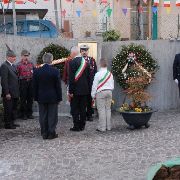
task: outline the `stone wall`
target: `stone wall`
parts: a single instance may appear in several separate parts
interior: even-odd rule
[[[158,109],[163,110],[174,108],[178,108],[180,104],[179,102],[178,89],[176,84],[174,83],[172,75],[172,68],[174,57],[176,53],[180,53],[179,48],[180,50],[180,41],[175,41],[171,42],[167,40],[158,40],[154,41],[129,41],[125,42],[121,41],[117,42],[108,42],[106,43],[98,42],[98,55],[97,64],[100,57],[104,57],[108,59],[110,65],[113,58],[121,47],[122,45],[126,45],[132,43],[139,44],[143,44],[151,52],[153,57],[156,58],[161,69],[157,72],[155,81],[151,85],[148,90],[154,98],[148,103],[154,107]],[[20,53],[23,48],[28,49],[31,53],[32,57],[35,61],[37,56],[42,49],[50,43],[54,43],[65,46],[66,48],[70,48],[73,45],[77,45],[78,41],[74,40],[56,39],[42,39],[34,38],[16,37],[10,36],[6,37],[0,36],[1,41],[0,42],[0,64],[5,60],[5,53],[6,49],[5,44],[6,42],[15,51],[19,58]],[[123,102],[124,94],[121,89],[116,83],[114,92],[113,97],[116,103],[114,107],[118,107]],[[63,89],[63,93],[64,99],[60,106],[61,112],[66,113],[69,111],[66,102],[66,90],[64,85],[62,82]]]
[[[102,57],[108,58],[108,59],[111,65],[112,59],[112,58],[116,56],[117,52],[121,49],[122,45],[127,45],[131,43],[139,44],[143,44],[151,53],[154,59],[155,58],[156,58],[160,67],[159,71],[157,72],[155,81],[154,81],[147,90],[151,93],[152,97],[151,101],[149,103],[153,107],[160,110],[164,110],[168,109],[179,108],[180,104],[178,91],[178,87],[177,86],[173,80],[172,68],[175,54],[180,52],[180,42],[178,41],[171,42],[167,40],[157,40],[153,41],[143,41],[125,42],[103,43],[102,46],[102,54],[101,52]],[[118,106],[122,103],[125,95],[122,90],[116,83],[115,88],[115,89],[113,93],[114,100],[116,101],[116,107],[120,107]]]

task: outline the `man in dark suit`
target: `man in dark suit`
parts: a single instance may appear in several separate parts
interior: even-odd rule
[[[80,131],[84,130],[85,126],[86,118],[87,96],[90,92],[90,70],[89,65],[85,60],[83,57],[77,57],[71,61],[69,65],[69,95],[71,99],[71,111],[73,119],[73,124],[74,124],[73,128],[70,128],[71,131]]]
[[[53,139],[58,137],[58,133],[57,135],[55,130],[58,120],[58,103],[63,100],[62,99],[61,81],[60,76],[60,72],[55,68],[50,65],[53,59],[53,55],[50,53],[46,53],[43,55],[43,59],[44,65],[38,69],[34,71],[33,78],[34,96],[34,100],[38,102],[39,106],[39,118],[41,130],[41,134],[44,140],[45,139]]]
[[[16,117],[16,113],[17,101],[19,97],[19,88],[17,72],[15,67],[13,63],[16,61],[16,56],[14,52],[11,50],[9,48],[6,54],[6,60],[1,66],[1,78],[2,94],[4,110],[4,116],[5,128],[8,129],[17,129],[15,128],[20,126],[14,123]]]
[[[89,57],[88,55],[89,51],[89,46],[85,44],[84,44],[80,46],[80,52],[81,54],[89,65],[90,69],[90,88],[92,88],[94,77],[97,72],[97,67],[95,59],[93,57]],[[87,97],[87,107],[86,116],[87,116],[86,120],[89,121],[93,121],[93,119],[92,115],[94,112],[92,106],[92,101],[91,92]]]
[[[180,92],[180,54],[176,54],[175,57],[173,65],[173,78],[178,85],[179,89]]]

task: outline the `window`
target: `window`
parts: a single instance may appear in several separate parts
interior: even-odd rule
[[[18,22],[17,25],[17,32],[20,32],[18,33],[23,32],[24,32],[24,23],[20,22]]]
[[[40,31],[40,24],[38,23],[33,22],[29,22],[28,25],[28,31],[33,32]]]
[[[40,25],[40,30],[43,31],[49,31],[49,28],[43,24]]]

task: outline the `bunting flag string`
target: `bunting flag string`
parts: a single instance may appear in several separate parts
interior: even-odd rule
[[[170,7],[171,3],[170,4],[170,0],[164,0],[164,7]]]
[[[157,6],[159,5],[159,0],[154,0],[154,4],[152,5]]]
[[[180,6],[180,0],[176,0],[176,6]]]

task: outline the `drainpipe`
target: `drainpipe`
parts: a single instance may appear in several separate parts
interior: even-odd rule
[[[155,13],[152,12],[152,39],[154,40],[158,39],[158,11]],[[154,3],[154,1],[151,2],[153,3],[152,6]]]
[[[18,35],[17,34],[17,30],[16,21],[16,15],[15,4],[15,0],[12,0],[13,16],[13,26],[14,36]]]

